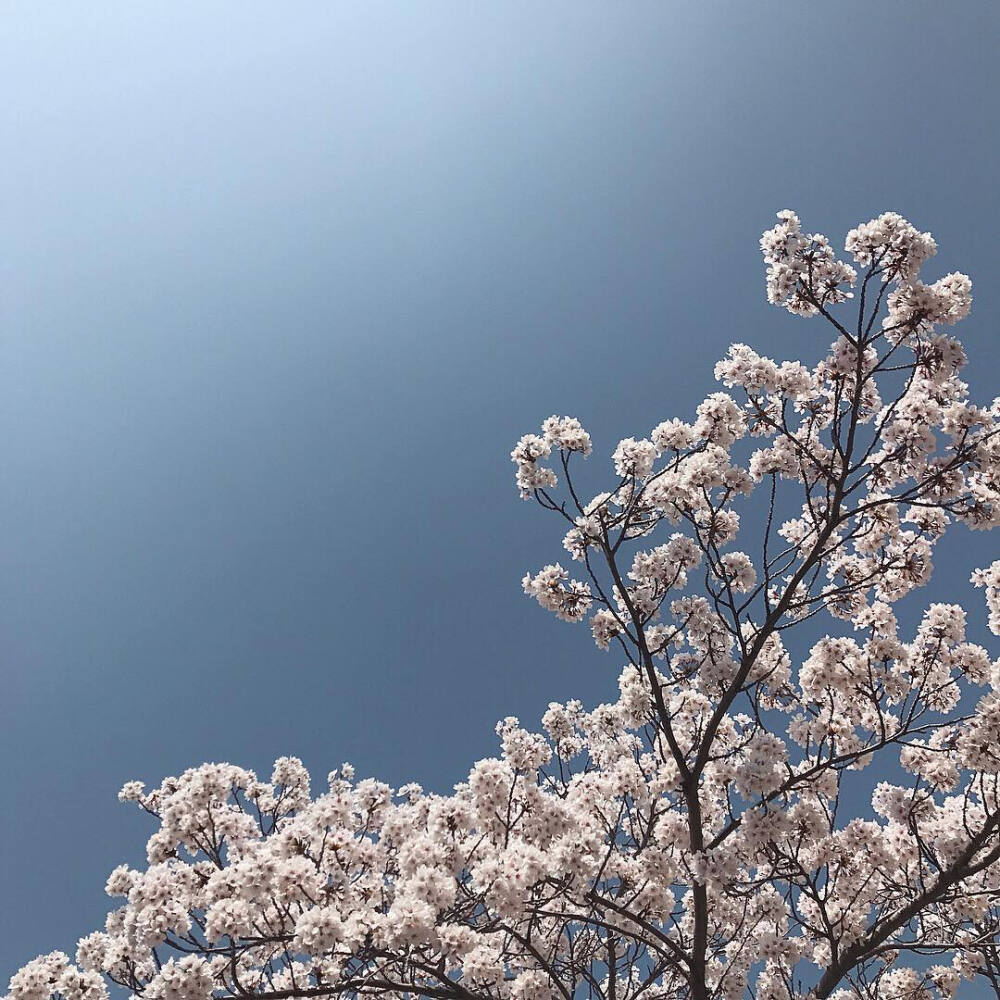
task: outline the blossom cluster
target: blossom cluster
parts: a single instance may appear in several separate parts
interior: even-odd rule
[[[702,846],[691,845],[690,811],[681,769],[692,767],[715,704],[699,687],[660,678],[680,755],[670,753],[644,678],[632,664],[623,668],[617,700],[586,712],[578,702],[550,704],[540,732],[527,731],[512,717],[497,725],[501,754],[475,763],[466,780],[445,796],[354,778],[351,767],[332,772],[317,795],[300,760],[279,758],[269,782],[233,764],[203,764],[148,791],[131,781],[121,793],[158,819],[142,869],[119,866],[108,879],[107,892],[124,900],[102,929],[80,940],[75,963],[60,952],[38,958],[12,978],[10,1000],[106,1000],[104,977],[152,1000],[216,997],[354,994],[509,997],[564,996],[584,970],[607,961],[613,926],[621,997],[639,997],[645,977],[656,969],[664,996],[685,989],[684,965],[664,966],[663,957],[691,951],[698,898],[708,904],[707,981],[714,994],[736,1000],[754,983],[829,965],[834,950],[865,938],[873,905],[890,898],[900,908],[923,892],[921,873],[962,856],[974,842],[975,870],[937,898],[926,918],[940,946],[953,949],[957,962],[933,972],[940,982],[956,983],[978,969],[973,937],[960,944],[970,922],[990,920],[990,901],[1000,889],[1000,850],[996,850],[1000,757],[978,758],[981,743],[1000,744],[1000,666],[965,641],[964,613],[952,606],[931,605],[912,643],[899,643],[891,615],[871,620],[865,641],[822,639],[794,679],[780,647],[764,658],[792,696],[781,705],[788,722],[784,736],[739,711],[722,720],[698,783]],[[839,825],[832,807],[849,775],[893,739],[907,744],[904,763],[919,785],[877,784],[871,801],[878,818]],[[986,688],[991,706],[924,747],[898,709],[907,702],[921,720],[958,678]],[[819,870],[829,873],[822,898],[806,891]],[[885,642],[897,645],[887,667]]]
[[[562,444],[549,419],[540,435],[525,436],[514,453],[522,496],[535,499],[572,523],[562,543],[574,560],[584,562],[590,579],[546,591],[541,582],[565,575],[557,565],[525,578],[525,589],[562,618],[580,622],[588,613],[595,644],[607,650],[616,639],[661,655],[670,629],[658,623],[669,591],[688,586],[687,561],[671,559],[654,586],[634,573],[611,573],[611,579],[597,579],[623,543],[650,535],[662,520],[685,528],[689,546],[704,558],[710,600],[722,603],[729,631],[742,627],[736,619],[753,607],[758,621],[767,619],[775,606],[785,618],[804,619],[821,609],[850,622],[879,602],[894,603],[931,578],[934,548],[954,520],[979,530],[1000,524],[1000,401],[974,405],[959,374],[968,360],[959,342],[935,329],[966,316],[971,299],[969,278],[955,273],[926,286],[919,279],[920,266],[936,252],[934,240],[891,212],[851,230],[844,245],[864,274],[835,262],[826,237],[802,234],[798,217],[787,210],[761,240],[773,301],[803,315],[824,312],[842,297],[834,290],[858,283],[893,286],[884,304],[880,295],[865,296],[875,307],[860,311],[853,331],[830,315],[838,336],[812,368],[799,361],[775,361],[736,343],[714,371],[729,392],[709,394],[690,423],[674,418],[659,423],[646,438],[623,438],[611,455],[617,483],[584,503],[573,485],[568,460],[572,452],[590,453],[591,439],[578,424]],[[748,552],[724,552],[740,532],[739,502],[760,485],[787,482],[803,492],[800,512],[779,518],[784,506],[773,498],[766,541],[786,547],[759,566]],[[539,465],[531,442],[543,442],[548,457],[557,450],[569,480],[569,503],[557,499],[555,474]],[[665,552],[658,546],[634,554],[635,566]],[[757,449],[743,447],[747,439],[762,439]]]
[[[149,790],[132,780],[119,796],[156,818],[144,866],[115,868],[105,889],[121,902],[75,952],[42,954],[11,978],[9,1000],[107,1000],[109,982],[149,1000],[286,1000],[336,996],[476,1000],[745,1000],[946,999],[975,977],[1000,980],[1000,660],[969,639],[967,612],[959,603],[930,603],[911,628],[900,627],[898,603],[932,578],[934,552],[955,522],[980,531],[1000,525],[1000,400],[976,405],[959,375],[968,361],[960,342],[940,331],[967,315],[970,281],[957,273],[924,285],[919,270],[937,252],[933,238],[892,212],[852,229],[844,243],[854,265],[838,260],[826,236],[803,233],[797,215],[786,211],[761,239],[769,301],[799,316],[820,316],[833,327],[833,343],[811,362],[774,360],[736,343],[714,370],[725,391],[710,393],[687,419],[668,418],[611,450],[606,490],[588,498],[573,481],[576,462],[593,454],[592,438],[576,418],[552,415],[511,452],[519,492],[559,518],[576,578],[556,562],[523,576],[523,591],[563,621],[588,624],[596,645],[620,658],[616,695],[589,711],[575,700],[550,704],[536,732],[509,716],[497,725],[497,756],[478,761],[449,795],[356,778],[349,764],[331,773],[317,792],[301,760],[280,757],[268,781],[234,764],[204,764]],[[1000,559],[972,576],[985,593],[992,633],[1000,635]],[[871,803],[870,819],[848,815],[842,805],[863,793]]]

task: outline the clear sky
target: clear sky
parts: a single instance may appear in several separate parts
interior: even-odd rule
[[[7,2],[0,12],[0,421],[3,427],[0,742],[0,983],[36,952],[65,949],[104,920],[103,879],[122,859],[139,863],[150,824],[115,798],[124,779],[154,781],[206,760],[229,760],[268,772],[275,755],[298,754],[320,780],[347,759],[363,774],[445,790],[495,747],[494,720],[511,713],[533,723],[552,699],[611,697],[619,662],[520,595],[521,573],[564,556],[559,527],[516,497],[508,455],[514,440],[552,412],[577,414],[593,433],[602,472],[617,440],[691,409],[714,385],[710,369],[732,340],[811,362],[830,339],[826,329],[766,306],[756,239],[785,206],[839,243],[850,226],[891,208],[936,235],[941,251],[926,273],[971,272],[976,305],[962,329],[979,398],[1000,393],[997,176],[1000,8],[993,2],[497,2]],[[938,580],[918,603],[954,594],[971,567],[998,557],[996,539],[956,532]]]

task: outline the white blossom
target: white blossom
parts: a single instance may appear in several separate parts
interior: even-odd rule
[[[62,951],[40,955],[10,978],[9,1000],[107,1000],[109,983],[149,1000],[277,1000],[353,996],[560,1000],[600,990],[621,1000],[801,1000],[805,997],[880,1000],[941,1000],[976,978],[1000,979],[1000,659],[974,641],[977,618],[958,601],[914,605],[954,524],[985,531],[1000,525],[1000,399],[977,405],[959,374],[968,361],[961,343],[936,328],[956,324],[971,308],[970,281],[958,273],[925,284],[918,273],[937,250],[933,238],[892,212],[852,229],[844,244],[858,272],[787,210],[761,239],[769,302],[835,327],[832,345],[818,338],[800,360],[775,360],[735,343],[714,371],[727,392],[711,392],[690,415],[660,420],[646,438],[626,437],[611,452],[615,476],[590,502],[573,480],[577,463],[594,451],[590,434],[571,416],[551,416],[512,449],[517,488],[555,516],[580,580],[554,562],[522,578],[523,592],[565,622],[585,624],[599,649],[614,648],[620,670],[609,701],[587,708],[578,700],[549,703],[539,733],[508,715],[495,728],[499,746],[446,795],[410,782],[395,790],[342,764],[318,791],[298,758],[279,757],[268,780],[232,764],[202,764],[148,789],[130,780],[118,796],[148,813],[154,827],[142,866],[116,866],[105,884],[116,905],[100,928],[78,941],[75,964]],[[985,592],[989,629],[1000,636],[999,559],[971,576]],[[860,773],[874,761],[890,763],[873,780]],[[836,311],[860,284],[859,305]],[[442,693],[460,704],[471,688]]]

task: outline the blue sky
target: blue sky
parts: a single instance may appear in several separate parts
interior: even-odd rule
[[[973,316],[962,327],[978,397],[996,396],[1000,294],[997,287],[998,11],[994,3],[437,3],[47,3],[7,2],[0,20],[0,225],[0,419],[3,425],[0,751],[6,769],[0,824],[0,981],[37,952],[66,948],[104,920],[103,879],[120,860],[140,861],[150,825],[115,799],[125,778],[155,781],[205,760],[230,760],[268,772],[275,755],[299,754],[319,779],[343,760],[395,784],[412,779],[444,791],[495,746],[494,720],[511,713],[533,722],[552,699],[610,697],[619,664],[520,595],[522,572],[562,557],[559,527],[516,498],[508,455],[514,440],[552,412],[577,414],[594,434],[601,474],[618,439],[690,411],[714,387],[710,369],[732,340],[811,362],[830,339],[825,329],[766,306],[756,239],[783,207],[839,242],[850,226],[891,208],[934,233],[941,249],[927,273],[967,270],[975,280]],[[955,593],[971,567],[997,557],[997,541],[961,533],[921,603]]]

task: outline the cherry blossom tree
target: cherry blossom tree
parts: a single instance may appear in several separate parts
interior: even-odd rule
[[[553,416],[512,451],[519,491],[564,524],[563,544],[578,578],[556,563],[524,576],[524,591],[561,620],[584,624],[621,669],[616,698],[589,711],[575,700],[550,704],[536,733],[509,717],[498,725],[499,755],[477,763],[449,796],[359,779],[345,764],[314,797],[302,762],[282,757],[267,782],[237,765],[205,764],[150,790],[130,781],[120,795],[154,819],[145,869],[116,868],[105,888],[123,904],[69,956],[57,951],[31,961],[10,980],[10,1000],[105,1000],[113,983],[146,1000],[359,997],[519,1000],[852,997],[916,1000],[953,996],[965,980],[1000,997],[1000,662],[966,639],[966,612],[957,604],[934,603],[901,625],[893,607],[931,577],[933,551],[954,523],[982,531],[1000,524],[1000,400],[974,405],[959,374],[967,359],[960,343],[942,331],[969,313],[971,281],[958,272],[925,284],[918,273],[937,248],[932,237],[890,212],[849,232],[842,261],[824,236],[804,233],[795,214],[785,210],[761,240],[770,303],[829,327],[834,343],[818,360],[776,362],[736,343],[714,371],[723,388],[700,403],[692,421],[665,419],[646,436],[618,442],[604,491],[590,497],[578,484],[592,439],[575,418]],[[972,576],[987,598],[990,630],[1000,635],[999,560]]]

